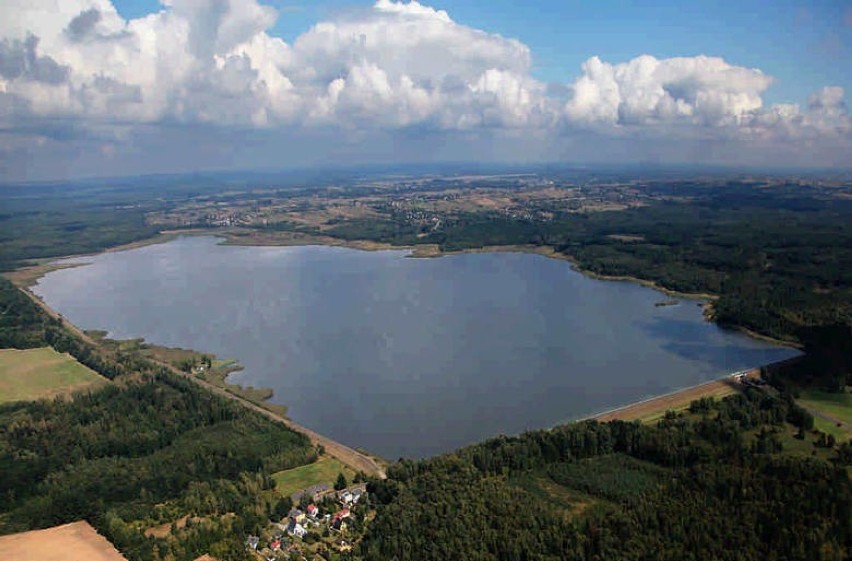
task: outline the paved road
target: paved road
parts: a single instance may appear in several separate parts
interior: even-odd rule
[[[286,417],[269,410],[240,396],[234,394],[221,387],[215,385],[184,372],[169,364],[158,361],[154,361],[168,369],[173,373],[190,380],[216,394],[235,401],[246,407],[259,413],[274,421],[282,424],[295,431],[305,434],[314,445],[321,445],[328,454],[336,458],[357,472],[362,472],[382,478],[386,478],[385,472],[381,465],[372,458],[345,445],[333,440],[305,427]],[[51,317],[61,319],[65,327],[81,339],[90,344],[97,347],[98,343],[81,330],[44,303],[41,299],[27,289],[20,289]]]

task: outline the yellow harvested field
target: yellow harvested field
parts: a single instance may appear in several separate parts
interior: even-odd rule
[[[39,530],[4,536],[0,536],[0,560],[55,561],[127,561],[107,539],[100,535],[85,520],[43,530]]]
[[[62,354],[49,347],[23,350],[13,349],[0,349],[0,403],[53,397],[88,388],[92,388],[109,383],[107,379],[81,364],[68,354]]]

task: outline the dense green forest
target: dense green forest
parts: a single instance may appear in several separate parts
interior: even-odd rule
[[[823,457],[785,451],[784,435],[791,422],[806,428],[813,420],[790,400],[772,398],[756,389],[721,401],[705,399],[684,415],[669,415],[655,427],[617,421],[605,424],[589,421],[512,437],[500,437],[431,460],[399,462],[390,468],[386,481],[372,481],[371,487],[379,504],[378,514],[359,550],[365,560],[407,559],[536,560],[848,560],[852,536],[852,490],[847,472],[852,460],[852,445],[847,443]]]
[[[0,404],[0,533],[9,533],[87,519],[133,561],[162,559],[191,560],[204,553],[215,552],[227,559],[248,559],[243,543],[245,535],[266,526],[272,512],[281,515],[290,505],[275,495],[270,473],[312,462],[317,454],[307,438],[229,400],[223,399],[137,355],[108,352],[80,340],[42,312],[32,301],[4,279],[0,280],[0,308],[7,312],[0,317],[0,347],[35,347],[50,344],[77,357],[114,380],[112,385],[71,399]],[[158,524],[169,523],[189,513],[193,522],[164,538],[145,537],[144,530]]]

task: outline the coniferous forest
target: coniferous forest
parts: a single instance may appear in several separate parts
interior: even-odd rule
[[[849,558],[852,490],[848,476],[852,447],[847,443],[825,458],[789,453],[780,436],[791,421],[807,426],[807,417],[789,400],[771,398],[756,389],[720,402],[705,400],[683,415],[670,415],[654,427],[617,421],[604,424],[585,422],[512,437],[499,437],[442,457],[417,462],[401,461],[389,471],[389,480],[372,482],[381,506],[360,551],[365,559],[590,560],[840,560]]]

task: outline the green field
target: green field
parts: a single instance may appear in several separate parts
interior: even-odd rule
[[[846,441],[851,437],[850,432],[841,427],[839,427],[834,423],[818,417],[814,417],[814,428],[824,433],[833,435],[837,441],[842,442]]]
[[[804,392],[798,401],[805,407],[819,411],[830,417],[834,418],[847,424],[852,425],[852,394],[847,391],[843,393],[832,393],[816,390],[809,390]]]
[[[349,468],[337,460],[328,456],[322,456],[314,463],[278,472],[272,475],[276,483],[277,491],[284,496],[289,496],[314,485],[327,484],[332,487],[338,474],[342,472],[347,477],[347,482],[351,483],[355,473]]]
[[[66,354],[61,354],[49,347],[25,350],[9,349],[0,349],[0,402],[31,400],[69,394],[74,391],[106,384],[107,380]]]

